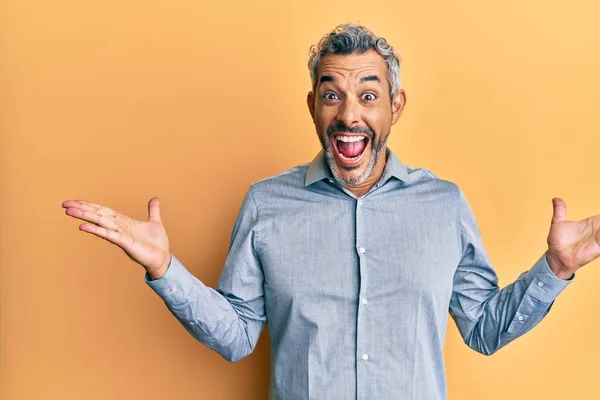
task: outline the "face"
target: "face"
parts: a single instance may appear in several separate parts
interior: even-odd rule
[[[385,60],[373,49],[361,54],[355,53],[347,55],[328,54],[322,58],[317,73],[316,89],[308,94],[307,102],[329,166],[336,180],[345,186],[350,187],[363,184],[379,173],[378,179],[384,168],[386,143],[392,126],[399,118],[405,103],[405,95],[402,89],[391,100]]]

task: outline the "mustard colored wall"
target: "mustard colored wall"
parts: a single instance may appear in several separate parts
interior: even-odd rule
[[[266,330],[254,354],[234,365],[194,340],[143,281],[143,270],[116,247],[77,229],[78,223],[64,214],[62,200],[84,198],[137,218],[147,218],[147,201],[158,195],[173,251],[203,282],[214,287],[225,259],[230,233],[241,200],[250,183],[311,159],[320,148],[304,102],[310,83],[306,66],[308,47],[338,23],[357,20],[385,36],[403,54],[402,81],[409,100],[403,116],[393,130],[389,145],[406,164],[430,169],[440,177],[456,182],[465,192],[479,222],[486,247],[504,287],[531,266],[545,250],[554,195],[567,201],[569,219],[581,219],[600,212],[599,168],[600,110],[600,2],[579,0],[486,2],[471,0],[421,2],[400,0],[356,1],[139,1],[7,0],[0,4],[0,127],[1,136],[0,255],[0,398],[4,400],[62,399],[265,399],[269,373],[269,344]],[[599,399],[600,262],[596,261],[581,270],[540,326],[489,358],[467,349],[450,320],[445,352],[450,400],[537,399]]]

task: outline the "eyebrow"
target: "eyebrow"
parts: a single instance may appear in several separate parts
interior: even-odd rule
[[[319,83],[321,84],[325,82],[335,82],[335,78],[333,76],[329,75],[324,75],[320,77]]]
[[[370,81],[375,81],[381,83],[380,78],[376,75],[370,75],[368,76],[362,77],[359,82],[362,83]],[[320,77],[319,82],[321,84],[327,82],[335,82],[335,77],[330,75],[324,75]]]
[[[375,81],[381,83],[381,82],[378,76],[374,75],[369,75],[371,76],[366,76],[360,79],[360,83],[371,81]]]

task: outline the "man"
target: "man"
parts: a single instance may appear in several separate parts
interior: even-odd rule
[[[548,250],[513,283],[500,290],[474,217],[463,193],[454,183],[439,179],[428,170],[406,166],[385,146],[392,126],[398,121],[407,100],[399,82],[399,58],[388,43],[364,27],[346,23],[328,34],[313,48],[309,63],[313,87],[306,100],[323,149],[312,162],[252,184],[245,198],[233,230],[229,254],[215,291],[191,275],[170,251],[167,235],[161,221],[158,198],[149,200],[149,221],[135,221],[106,207],[81,200],[64,201],[67,215],[87,221],[79,228],[118,245],[146,270],[145,281],[165,302],[168,308],[194,337],[233,362],[251,353],[267,320],[270,328],[272,365],[270,399],[446,399],[443,347],[448,310],[468,346],[489,355],[534,327],[548,313],[557,295],[567,286],[576,270],[600,255],[600,215],[579,222],[567,222],[565,202],[553,198],[554,213],[547,242]]]

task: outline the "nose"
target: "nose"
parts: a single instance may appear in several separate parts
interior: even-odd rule
[[[343,101],[340,106],[336,119],[344,123],[348,127],[352,127],[360,123],[360,116],[359,105],[357,101],[350,97],[346,97]]]

